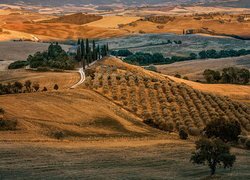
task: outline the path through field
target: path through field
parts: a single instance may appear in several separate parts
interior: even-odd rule
[[[84,82],[86,78],[85,76],[85,72],[84,72],[83,68],[79,68],[78,72],[80,73],[80,78],[79,82],[78,82],[74,85],[70,88],[73,89],[75,88]]]
[[[86,78],[85,73],[83,68],[79,68],[78,73],[79,71],[80,77],[79,83],[78,81],[75,85],[74,85],[70,88],[73,89],[80,85],[84,82]],[[89,66],[85,66],[85,69],[88,68],[93,65],[97,62],[97,60],[89,64]]]

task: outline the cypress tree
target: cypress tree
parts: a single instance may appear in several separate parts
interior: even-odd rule
[[[106,55],[110,54],[109,53],[109,46],[107,42],[106,49]]]
[[[97,49],[97,57],[100,61],[101,57],[100,50],[100,46],[98,44]]]
[[[83,69],[85,69],[86,62],[85,57],[86,53],[85,50],[86,52],[85,48],[84,41],[82,38],[81,43],[81,57],[82,61]]]
[[[78,39],[77,45],[80,45],[81,41],[80,43],[80,39]]]
[[[81,60],[81,50],[79,45],[77,48],[76,59],[79,63]]]
[[[90,49],[89,45],[89,41],[90,40],[86,39],[86,55],[90,54],[89,53],[89,49]]]
[[[93,41],[93,51],[92,55],[94,62],[97,58],[96,51],[96,45],[94,39]]]

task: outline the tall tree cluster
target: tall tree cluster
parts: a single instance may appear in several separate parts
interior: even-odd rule
[[[82,65],[85,70],[85,68],[86,65],[89,66],[89,64],[106,56],[109,54],[109,49],[108,44],[106,44],[101,46],[96,44],[95,40],[94,39],[91,43],[89,40],[89,39],[84,40],[82,39],[78,39],[77,46],[77,50],[75,58],[78,62],[82,62]],[[92,44],[92,45],[89,44],[93,43]]]

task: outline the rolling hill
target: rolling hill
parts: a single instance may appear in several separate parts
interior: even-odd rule
[[[5,118],[10,119],[16,119],[18,122],[17,131],[13,132],[0,132],[1,136],[0,140],[35,141],[48,141],[52,138],[58,138],[57,135],[61,134],[60,138],[72,140],[91,138],[118,137],[130,137],[153,136],[161,134],[161,133],[145,125],[139,118],[123,109],[107,99],[92,91],[85,89],[70,90],[69,88],[78,81],[79,78],[77,73],[73,72],[63,73],[56,73],[48,72],[40,73],[25,71],[13,71],[5,76],[1,76],[1,82],[3,83],[19,81],[22,82],[29,80],[40,83],[40,89],[47,86],[48,92],[43,92],[27,94],[20,94],[4,95],[0,96],[0,103],[6,112]],[[59,91],[53,90],[54,83],[59,85]]]
[[[197,136],[207,123],[213,119],[220,118],[224,118],[230,120],[237,120],[242,124],[243,134],[249,134],[250,128],[250,124],[249,107],[242,103],[237,102],[225,97],[206,92],[199,91],[183,83],[176,82],[160,74],[148,71],[140,67],[127,64],[118,59],[110,57],[100,61],[93,66],[88,71],[86,80],[83,85],[73,90],[68,90],[77,80],[78,75],[74,72],[62,73],[54,73],[18,72],[13,72],[13,76],[4,77],[4,83],[13,82],[17,80],[23,82],[28,79],[39,82],[41,87],[46,86],[49,92],[42,92],[27,94],[20,94],[4,95],[0,96],[0,101],[1,105],[7,112],[6,117],[10,119],[17,119],[18,123],[18,129],[15,133],[9,132],[1,132],[1,138],[9,140],[27,140],[28,137],[34,140],[48,141],[60,135],[60,138],[71,140],[76,140],[88,138],[117,137],[148,137],[165,136],[158,129],[177,132],[181,129],[185,129],[191,135]],[[52,87],[56,82],[59,86],[59,91],[54,91]]]
[[[97,21],[103,18],[102,16],[92,15],[85,14],[81,13],[77,13],[75,14],[67,15],[51,19],[40,21],[40,23],[64,23],[75,24],[79,25],[86,24],[92,22]]]
[[[199,135],[199,133],[209,121],[217,118],[234,119],[240,121],[246,134],[249,133],[250,124],[249,107],[241,103],[233,101],[228,98],[221,96],[196,90],[183,83],[177,83],[156,73],[146,71],[139,67],[128,65],[117,59],[113,58],[110,58],[103,61],[100,65],[94,69],[95,73],[88,77],[85,83],[87,87],[117,103],[117,104],[140,117],[150,125],[166,131],[177,131],[181,129],[185,129],[192,135]]]

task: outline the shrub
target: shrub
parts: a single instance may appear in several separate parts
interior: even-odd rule
[[[22,68],[28,65],[29,63],[26,61],[18,61],[11,63],[8,67],[8,69],[17,69]]]
[[[55,91],[56,90],[60,89],[59,88],[59,87],[56,83],[54,86]]]
[[[31,92],[31,86],[32,82],[30,80],[26,80],[28,81],[25,81],[24,86],[26,87],[26,91],[29,92]]]
[[[174,129],[174,124],[171,122],[166,122],[165,125],[165,131],[167,131],[172,132]]]
[[[40,87],[39,83],[35,82],[34,84],[33,82],[33,87],[37,93],[37,91],[38,91]]]
[[[4,114],[5,112],[3,108],[0,108],[0,114]]]
[[[174,77],[179,78],[181,78],[181,75],[177,73],[177,74],[174,75]]]
[[[45,86],[42,91],[45,92],[47,91],[47,88]]]
[[[150,126],[154,126],[154,120],[150,118],[148,119],[143,120],[144,123]]]
[[[250,139],[248,139],[247,141],[246,139],[245,145],[247,149],[250,149]]]
[[[200,134],[200,130],[199,129],[194,127],[190,127],[188,130],[190,135],[195,136],[201,135]]]
[[[16,120],[8,120],[0,119],[0,130],[3,131],[16,130],[17,122]]]
[[[183,129],[180,129],[179,134],[180,139],[185,140],[188,138],[188,133],[185,133],[187,132]]]
[[[244,144],[245,144],[245,142],[249,139],[247,138],[249,137],[240,135],[239,138],[239,143]]]
[[[46,72],[50,71],[50,69],[46,67],[39,67],[38,66],[37,71],[42,72]]]
[[[52,135],[53,137],[57,139],[61,139],[65,137],[65,134],[61,131],[55,131],[57,132],[53,132]]]

